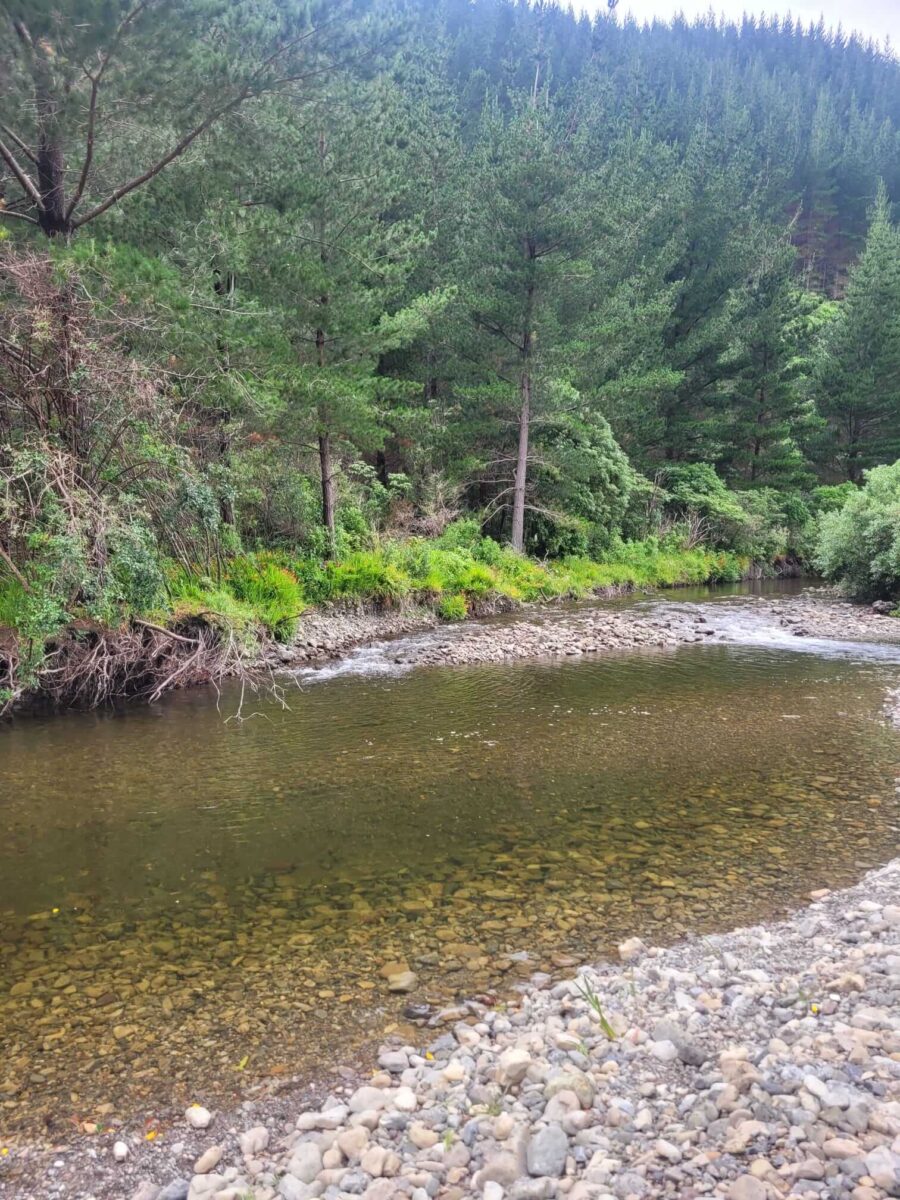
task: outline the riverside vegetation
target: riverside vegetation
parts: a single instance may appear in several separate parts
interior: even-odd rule
[[[900,1191],[897,988],[897,825],[900,544],[900,69],[892,51],[789,19],[654,23],[507,0],[0,0],[0,708],[41,700],[85,711],[2,723],[0,743],[0,1192],[20,1200],[597,1200],[711,1195],[726,1200],[881,1200]],[[814,569],[859,603],[762,577]],[[812,893],[817,907],[775,927],[719,931],[782,917]],[[271,666],[286,670],[250,705],[245,685]],[[618,594],[676,584],[703,588],[676,599]],[[110,712],[104,700],[168,693],[167,701]],[[383,633],[411,634],[320,662]]]
[[[64,707],[162,691],[246,669],[271,640],[290,641],[309,605],[425,603],[447,621],[506,604],[620,588],[721,581],[805,564],[871,600],[896,597],[900,572],[900,327],[900,238],[892,212],[900,189],[900,68],[890,51],[786,19],[635,25],[610,11],[591,20],[546,3],[354,0],[296,6],[277,0],[8,3],[1,5],[0,51],[10,68],[0,115],[0,692],[6,706],[39,694]]]

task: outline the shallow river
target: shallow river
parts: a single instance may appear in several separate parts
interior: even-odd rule
[[[46,1128],[52,1136],[111,1112],[154,1116],[173,1100],[224,1101],[264,1082],[351,1060],[357,1047],[409,1018],[403,1008],[507,991],[536,970],[563,971],[634,933],[661,940],[755,921],[792,907],[809,888],[847,883],[897,851],[900,737],[884,718],[884,693],[900,676],[900,648],[815,643],[760,625],[751,601],[705,596],[667,598],[659,604],[703,603],[708,619],[732,644],[501,666],[418,669],[395,675],[390,649],[369,649],[287,691],[288,710],[257,699],[234,722],[235,694],[198,691],[176,695],[153,708],[17,722],[0,736],[0,1131]],[[420,980],[409,996],[390,996],[379,970],[389,960],[408,963]]]

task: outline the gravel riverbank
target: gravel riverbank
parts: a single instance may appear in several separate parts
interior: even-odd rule
[[[439,624],[434,612],[420,607],[396,612],[321,612],[304,616],[297,639],[292,646],[277,648],[278,661],[283,667],[316,665],[340,657],[367,643],[403,638],[392,651],[392,661],[401,666],[465,665],[558,656],[574,656],[640,648],[670,649],[682,644],[729,640],[728,630],[718,629],[708,610],[691,603],[679,604],[674,595],[660,612],[638,606],[595,603],[566,610],[553,606],[524,610],[520,616],[499,621],[475,621],[443,627],[424,638],[402,636],[436,630]],[[792,635],[826,639],[900,643],[900,620],[835,598],[831,592],[811,590],[798,595],[739,597],[739,604],[752,607],[753,615]]]
[[[284,1200],[411,1197],[415,1200],[566,1198],[573,1200],[716,1196],[734,1200],[871,1200],[900,1195],[900,859],[842,892],[813,895],[811,906],[787,921],[653,950],[634,940],[620,946],[620,962],[571,969],[564,978],[533,977],[510,1005],[491,1010],[475,1000],[414,1040],[382,1045],[371,1076],[348,1078],[315,1104],[268,1098],[227,1113],[192,1107],[172,1129],[148,1142],[144,1130],[122,1126],[44,1162],[40,1176],[18,1171],[16,1147],[0,1163],[0,1193],[19,1199]]]

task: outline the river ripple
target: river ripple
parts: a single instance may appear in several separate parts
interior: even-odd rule
[[[399,1022],[406,1003],[442,1005],[472,994],[500,995],[521,977],[596,956],[634,932],[659,941],[767,917],[792,906],[811,887],[844,885],[897,851],[898,738],[883,718],[884,692],[897,683],[897,650],[783,645],[753,623],[752,604],[707,605],[712,620],[732,622],[732,643],[566,661],[393,672],[369,650],[370,669],[339,669],[289,694],[289,711],[260,701],[251,720],[225,722],[235,696],[199,691],[172,696],[156,707],[17,723],[0,735],[0,1125],[11,1131],[47,1127],[57,1138],[72,1119],[93,1120],[113,1112],[160,1114],[172,1100],[223,1100],[256,1085],[350,1057],[356,1046]],[[380,969],[388,961],[405,961],[419,977],[412,996],[389,996]]]

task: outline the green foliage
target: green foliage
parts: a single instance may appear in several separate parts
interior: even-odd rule
[[[825,512],[821,520],[816,561],[824,577],[840,583],[853,595],[862,599],[890,599],[900,596],[900,461],[877,467],[865,472],[863,486],[848,497],[842,508]]]
[[[0,27],[6,82],[0,289],[0,614],[25,646],[32,678],[47,642],[75,624],[120,627],[142,612],[162,621],[209,621],[252,645],[265,636],[288,639],[305,604],[425,602],[453,620],[496,603],[584,596],[598,590],[732,580],[786,556],[808,561],[821,528],[820,561],[862,595],[891,589],[890,505],[841,482],[900,455],[900,238],[892,205],[900,195],[899,65],[855,41],[777,19],[640,25],[507,0],[339,0],[291,6],[278,1],[9,0]]]
[[[455,621],[464,620],[468,614],[468,608],[465,595],[459,593],[443,596],[438,606],[438,612],[442,619],[449,621]]]
[[[576,556],[540,563],[480,535],[474,522],[460,521],[435,543],[416,538],[401,542],[382,542],[376,549],[351,553],[347,558],[322,564],[307,560],[296,563],[296,574],[307,602],[346,601],[399,602],[406,598],[435,605],[442,616],[460,620],[471,608],[474,601],[501,598],[518,602],[531,602],[561,597],[577,598],[604,591],[646,587],[663,587],[741,579],[750,561],[730,552],[712,552],[699,548],[688,550],[651,539],[642,542],[616,543],[602,562]]]
[[[821,515],[839,510],[857,491],[857,485],[849,481],[834,485],[822,485],[814,488],[810,494],[809,501],[810,510],[815,515]]]
[[[289,641],[295,630],[298,618],[305,607],[299,582],[291,572],[262,553],[256,555],[236,558],[229,563],[225,581],[234,597],[250,606],[256,616],[278,641]]]
[[[324,574],[322,599],[364,599],[387,603],[398,601],[409,592],[410,586],[409,578],[380,550],[355,551],[344,559],[328,563]]]
[[[852,481],[859,482],[866,467],[895,458],[900,451],[900,229],[890,221],[890,203],[882,183],[872,213],[869,231],[861,257],[851,272],[845,298],[823,330],[812,388],[819,410],[829,420],[823,450],[827,462]]]
[[[227,586],[207,576],[194,574],[180,567],[173,567],[167,582],[168,599],[166,606],[149,615],[177,626],[194,619],[218,629],[226,636],[234,636],[247,652],[252,652],[259,646],[262,624],[251,605],[238,600]]]
[[[604,1034],[608,1040],[613,1041],[617,1040],[617,1035],[605,1014],[603,1006],[598,994],[588,979],[581,977],[576,984],[576,988],[593,1011]]]

